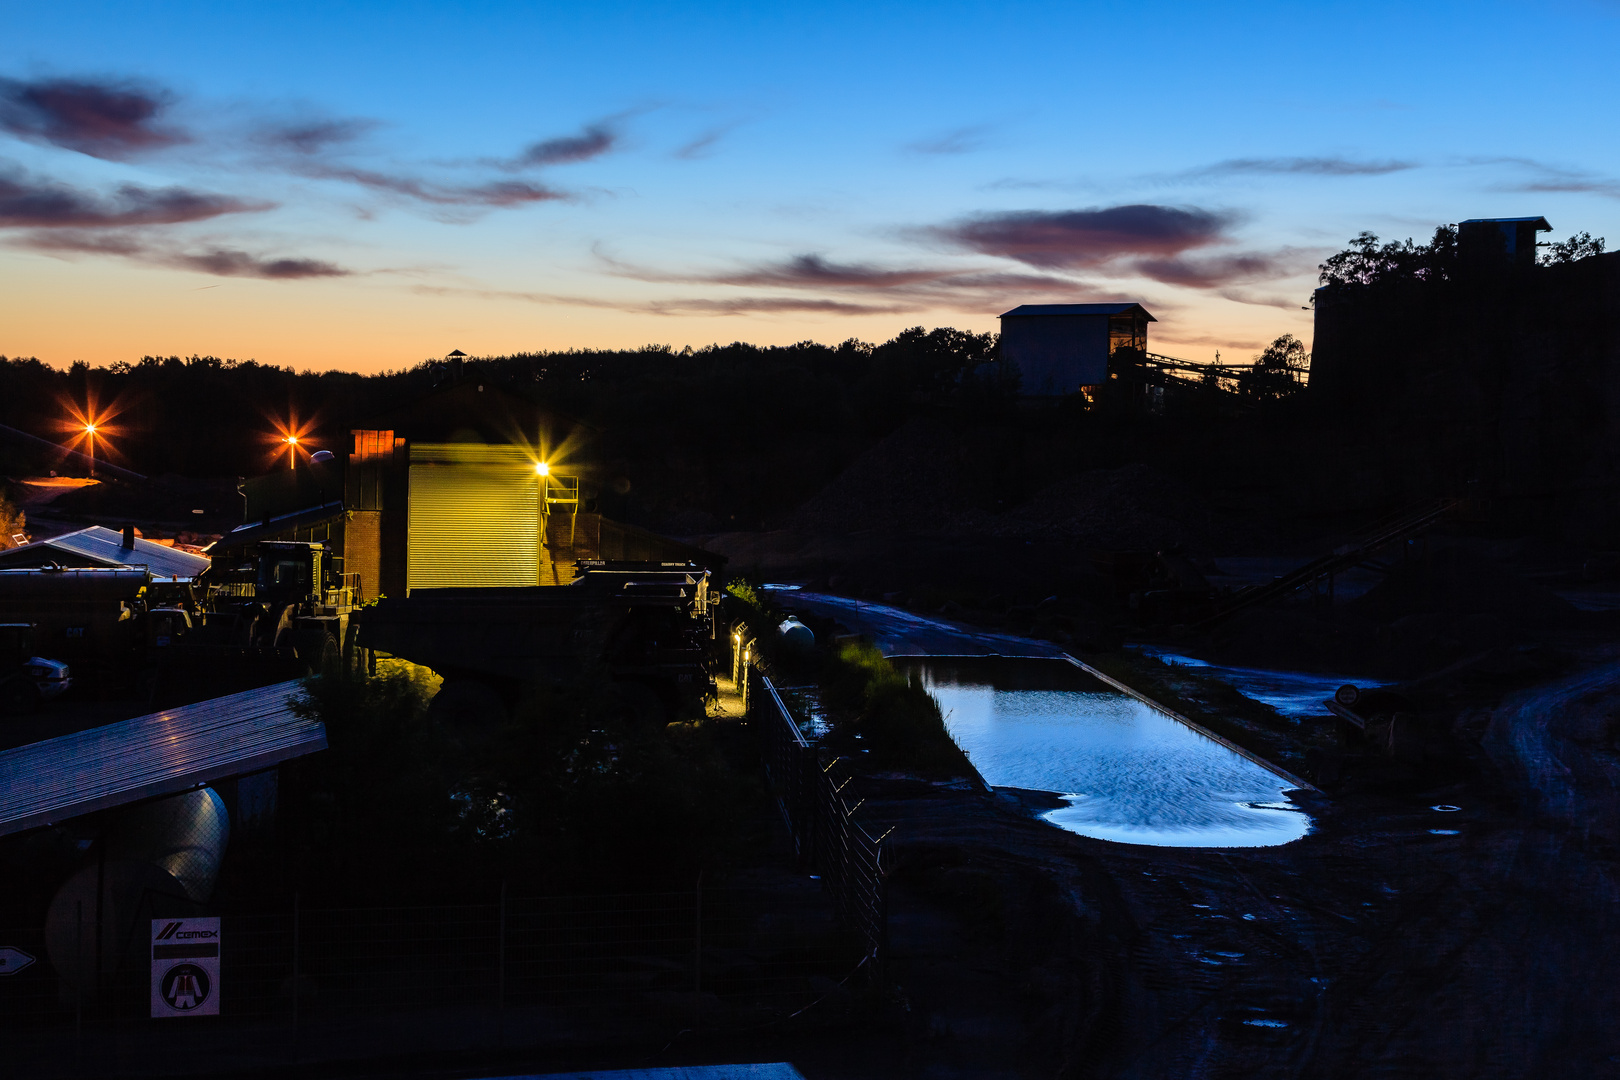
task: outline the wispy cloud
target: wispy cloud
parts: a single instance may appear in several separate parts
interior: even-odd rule
[[[150,264],[219,276],[287,280],[350,276],[351,271],[329,261],[314,258],[258,255],[234,248],[210,245],[189,249],[167,238],[140,230],[107,231],[65,229],[27,233],[17,239],[14,245],[33,250],[53,253],[116,256]]]
[[[504,179],[466,184],[434,181],[411,175],[390,173],[337,163],[311,163],[296,171],[311,178],[344,181],[375,191],[405,198],[440,208],[505,208],[539,202],[565,200],[570,195],[536,182]]]
[[[1381,160],[1365,160],[1336,156],[1303,156],[1295,157],[1235,158],[1169,175],[1169,179],[1191,180],[1243,175],[1282,175],[1332,177],[1377,176],[1420,168],[1417,162],[1391,159]]]
[[[936,155],[951,155],[969,153],[983,148],[994,129],[991,125],[979,124],[960,127],[906,144],[905,149],[914,153]]]
[[[581,162],[607,154],[617,146],[620,138],[616,125],[610,121],[600,121],[585,127],[579,134],[542,140],[527,147],[511,164],[518,168],[529,168]]]
[[[1095,287],[1069,277],[1046,274],[1017,273],[958,266],[913,266],[891,267],[859,262],[834,262],[815,252],[720,271],[672,272],[637,266],[597,252],[598,258],[612,274],[634,280],[758,289],[764,288],[861,296],[862,305],[879,299],[894,310],[915,311],[941,309],[979,312],[997,309],[1034,295],[1053,300],[1081,301],[1095,295]],[[827,303],[850,303],[846,298]]]
[[[268,125],[253,134],[252,141],[269,150],[304,157],[312,157],[330,152],[337,148],[352,144],[380,126],[380,121],[364,118],[309,118],[298,121]]]
[[[125,184],[109,196],[96,195],[60,183],[32,179],[18,172],[0,172],[0,228],[113,228],[178,224],[205,220],[231,214],[260,212],[274,208],[272,203],[197,191],[177,186],[157,189]]]
[[[525,291],[420,285],[412,290],[427,295],[464,295],[499,300],[513,300],[546,305],[577,306],[665,316],[813,313],[839,315],[894,314],[918,309],[915,305],[861,303],[823,298],[764,296],[702,297],[652,299],[621,299]]]
[[[189,141],[189,135],[161,123],[161,116],[173,99],[169,93],[132,82],[61,79],[26,81],[0,77],[0,130],[23,139],[57,146],[98,158],[121,160]]]

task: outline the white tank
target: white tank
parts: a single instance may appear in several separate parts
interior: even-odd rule
[[[795,651],[808,651],[814,648],[815,642],[814,632],[795,617],[790,616],[781,623],[778,628],[784,645]]]

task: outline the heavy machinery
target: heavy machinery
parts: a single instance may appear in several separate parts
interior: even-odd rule
[[[525,685],[567,685],[593,670],[604,674],[619,689],[629,710],[645,716],[670,715],[684,699],[705,694],[711,685],[705,658],[714,635],[709,572],[693,563],[583,561],[576,564],[576,580],[565,586],[415,589],[408,598],[386,599],[364,612],[357,639],[360,646],[429,667],[445,679],[440,698],[463,700],[487,713],[510,708]]]
[[[322,544],[277,541],[258,543],[256,560],[227,573],[228,580],[209,586],[199,628],[191,623],[185,604],[153,609],[150,636],[152,648],[177,647],[176,656],[211,649],[243,650],[293,659],[315,670],[334,659],[346,643],[350,617],[358,604],[357,590],[339,568],[339,563]]]
[[[201,597],[190,583],[157,581],[143,568],[56,568],[0,570],[0,623],[31,626],[32,649],[72,666],[76,680],[106,692],[151,691],[157,677],[217,675],[234,683],[274,682],[326,666],[341,654],[357,598],[325,548],[317,543],[260,543],[256,561],[227,574],[228,580],[206,586]]]

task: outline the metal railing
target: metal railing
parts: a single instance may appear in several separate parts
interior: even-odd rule
[[[840,778],[840,757],[823,762],[819,751],[807,741],[771,680],[754,665],[743,666],[743,677],[759,683],[759,691],[748,696],[748,712],[758,725],[768,781],[801,859],[820,874],[825,888],[834,899],[843,918],[865,943],[875,973],[880,974],[887,945],[887,863],[883,843],[888,834],[875,838],[853,818],[859,803],[851,807],[842,795],[851,777]]]

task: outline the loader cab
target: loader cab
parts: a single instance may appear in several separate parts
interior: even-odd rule
[[[319,595],[324,586],[323,567],[324,548],[321,544],[276,541],[261,543],[259,554],[257,592],[261,599],[284,603],[298,603]]]

